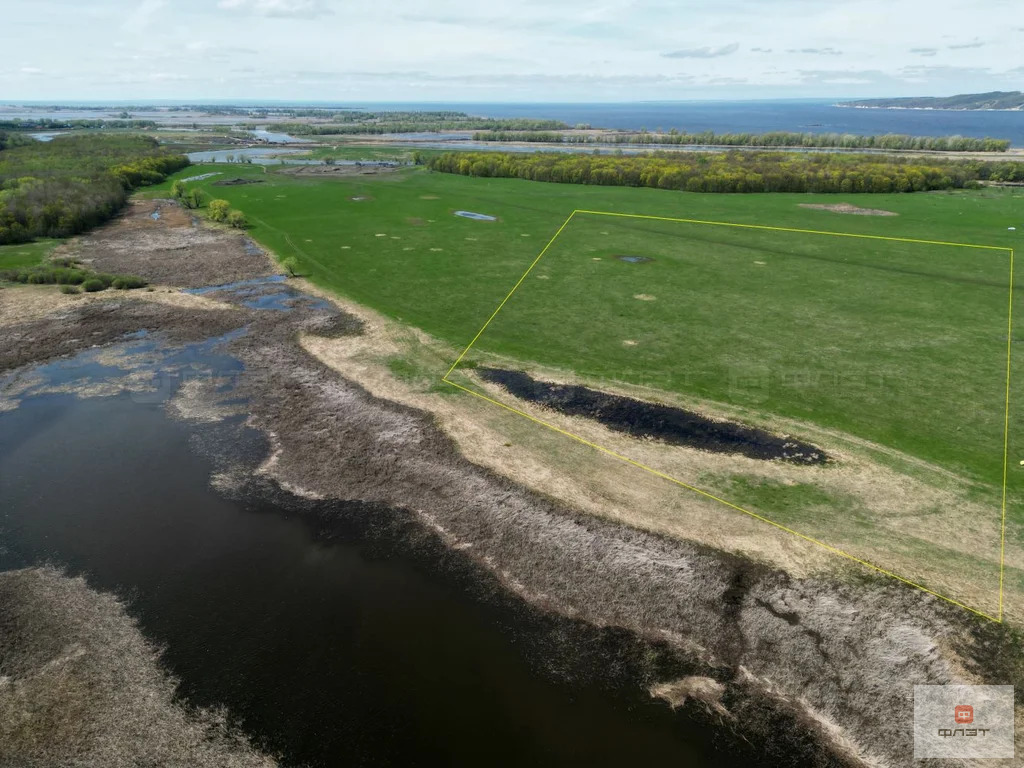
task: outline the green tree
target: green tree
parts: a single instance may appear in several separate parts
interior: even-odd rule
[[[221,222],[226,220],[230,211],[230,205],[229,201],[221,199],[216,199],[209,202],[208,209],[209,218],[214,221]]]
[[[227,215],[227,224],[234,228],[243,229],[247,227],[248,223],[246,217],[241,211],[235,210],[231,210]]]
[[[186,189],[185,183],[181,180],[177,180],[172,183],[171,188],[171,193],[176,199],[180,199],[184,196]]]
[[[181,200],[184,206],[189,209],[196,209],[202,206],[202,194],[197,188],[193,188],[186,191]]]

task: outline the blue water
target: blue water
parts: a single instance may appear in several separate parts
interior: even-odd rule
[[[359,105],[370,110],[454,110],[485,117],[525,117],[560,120],[571,125],[588,124],[596,128],[667,130],[674,128],[680,131],[697,132],[712,130],[720,133],[777,131],[835,132],[868,135],[891,133],[915,135],[957,135],[1008,139],[1016,146],[1024,146],[1024,112],[889,110],[854,109],[833,106],[836,99],[826,100],[642,102],[634,103],[530,103],[508,104],[486,103],[380,103]]]

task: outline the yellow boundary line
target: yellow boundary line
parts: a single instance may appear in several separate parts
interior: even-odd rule
[[[576,209],[566,219],[444,375],[442,381],[458,389],[603,453],[797,537],[931,595],[993,622],[1003,623],[1003,601],[1008,455],[1012,337],[1013,277],[1014,250],[1006,247],[803,229],[746,224]],[[1004,422],[1002,503],[1001,518],[998,615],[994,617],[833,546],[797,531],[650,467],[513,407],[450,380],[451,375],[555,241],[577,214],[664,221],[682,223],[809,234],[991,250],[1008,252],[1010,257],[1010,275]]]

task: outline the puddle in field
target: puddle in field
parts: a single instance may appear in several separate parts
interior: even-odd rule
[[[732,422],[714,420],[691,411],[607,393],[576,385],[564,385],[535,380],[524,372],[490,368],[479,368],[475,371],[486,381],[497,384],[516,397],[548,407],[563,414],[590,418],[614,430],[636,438],[655,439],[666,443],[719,453],[737,454],[756,459],[777,460],[806,465],[826,464],[829,459],[821,449],[787,436],[775,435],[766,431]]]
[[[497,221],[497,217],[479,213],[459,210],[454,212],[454,215],[478,221]]]
[[[654,259],[650,257],[631,255],[616,255],[615,258],[622,261],[630,263],[644,263],[654,261]]]

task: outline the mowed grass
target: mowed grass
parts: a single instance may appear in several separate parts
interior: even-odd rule
[[[481,340],[478,349],[601,377],[646,384],[837,429],[911,453],[995,487],[1002,484],[1009,263],[1003,252],[657,222],[578,216]],[[254,237],[283,257],[292,255],[311,280],[462,347],[466,345],[573,209],[583,209],[1014,247],[1024,232],[1024,195],[1006,190],[902,195],[702,195],[645,189],[589,187],[454,176],[415,170],[362,178],[315,178],[232,166],[232,174],[259,177],[263,184],[233,187],[200,186],[247,213]],[[1011,407],[1010,488],[1016,494],[1024,452],[1020,409]],[[893,217],[853,216],[800,208],[798,204],[842,202],[897,212]],[[498,216],[496,223],[456,218],[455,209]],[[617,254],[649,256],[653,261],[633,265],[613,258]],[[1015,380],[1020,382],[1023,351],[1016,355]],[[212,169],[200,165],[178,175],[192,176]],[[1021,334],[1017,323],[1012,337],[1017,351]]]

